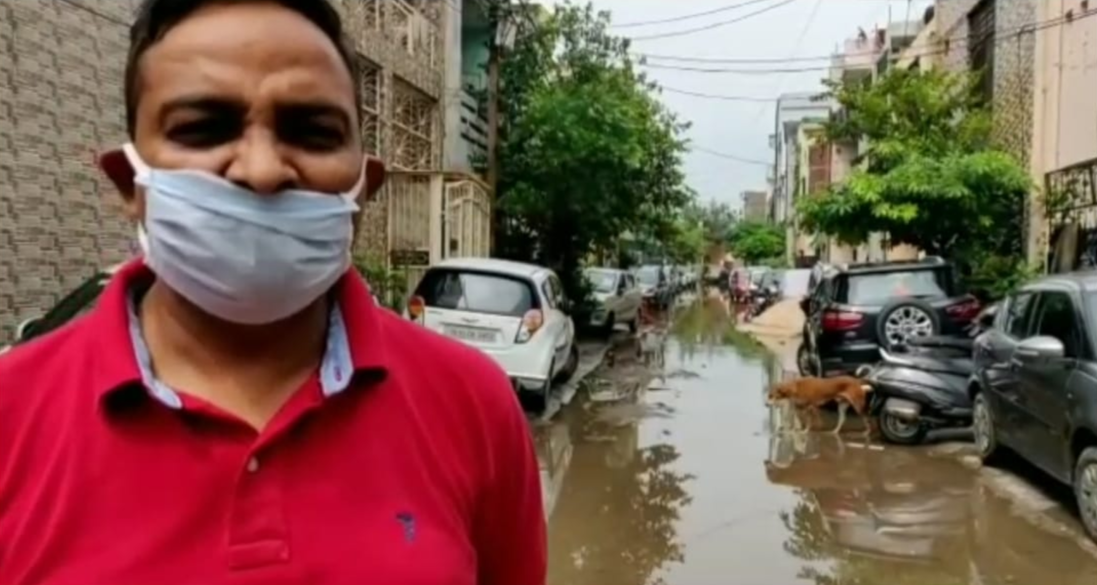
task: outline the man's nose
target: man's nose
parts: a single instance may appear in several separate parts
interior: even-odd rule
[[[236,149],[234,157],[226,171],[225,178],[258,194],[273,194],[283,190],[296,187],[299,181],[298,173],[283,155],[273,139],[265,136],[251,136],[241,140]]]

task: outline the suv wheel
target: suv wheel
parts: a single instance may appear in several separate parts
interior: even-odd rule
[[[886,305],[880,312],[877,322],[877,336],[881,346],[888,349],[905,344],[907,340],[913,337],[924,337],[936,335],[940,332],[940,321],[936,311],[931,305],[918,299],[901,299]]]
[[[797,352],[797,364],[799,372],[802,376],[816,376],[817,374],[814,365],[814,359],[806,342],[802,341]]]
[[[1097,541],[1097,447],[1091,447],[1084,450],[1078,458],[1074,475],[1074,489],[1081,518],[1086,531],[1093,540]]]

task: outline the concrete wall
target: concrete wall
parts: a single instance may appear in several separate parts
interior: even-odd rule
[[[1097,45],[1097,16],[1077,18],[1084,13],[1082,0],[1047,0],[1039,6],[1037,20],[1041,23],[1063,18],[1070,12],[1076,17],[1074,21],[1037,30],[1035,42],[1035,110],[1031,169],[1034,181],[1043,188],[1047,174],[1074,165],[1097,159]],[[1048,246],[1048,224],[1038,197],[1034,202],[1029,225],[1030,260],[1045,259]],[[1090,1],[1089,10],[1097,8]]]
[[[134,251],[134,229],[122,219],[115,191],[94,166],[96,152],[125,142],[122,76],[128,43],[128,25],[138,0],[0,0],[0,301],[0,344],[10,339],[18,322],[40,314],[98,269],[122,261]],[[387,159],[391,145],[389,123],[392,105],[388,95],[395,76],[410,82],[434,100],[442,95],[442,50],[418,51],[413,55],[383,23],[392,21],[394,0],[378,0],[336,0],[347,19],[347,28],[365,59],[379,66],[381,134],[376,151]],[[384,195],[378,202],[367,205],[363,231],[364,246],[384,252],[387,248],[387,220]],[[418,0],[413,5],[431,13],[432,22],[438,19],[434,1]],[[441,151],[440,131],[435,149]]]

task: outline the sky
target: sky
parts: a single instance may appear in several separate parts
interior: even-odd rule
[[[768,59],[786,60],[778,63],[711,63],[648,59],[650,64],[705,69],[763,69],[764,73],[699,72],[646,67],[649,76],[665,88],[703,94],[752,98],[749,102],[705,98],[663,91],[663,102],[692,126],[686,135],[692,146],[684,158],[687,181],[702,202],[719,201],[740,208],[742,191],[766,189],[767,166],[734,160],[723,155],[760,162],[773,160],[767,137],[774,132],[775,98],[781,93],[818,90],[829,59],[801,60],[831,55],[843,40],[856,35],[859,27],[868,31],[891,20],[899,21],[920,19],[931,0],[592,0],[596,9],[612,12],[613,32],[634,38],[632,52],[653,55],[710,59]],[[739,8],[672,22],[635,26],[629,24],[682,17],[742,4]],[[691,33],[644,40],[641,35],[661,35],[705,27],[744,17],[742,21]],[[559,0],[539,0],[540,4],[553,5]],[[800,69],[781,73],[778,69]]]

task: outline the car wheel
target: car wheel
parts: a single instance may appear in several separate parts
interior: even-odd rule
[[[925,425],[919,422],[912,422],[901,419],[882,409],[878,415],[880,431],[886,440],[892,443],[902,445],[918,445],[924,442],[928,429]]]
[[[980,392],[975,395],[973,402],[973,439],[979,455],[983,462],[989,464],[995,460],[999,450],[994,421],[989,403],[984,394]]]
[[[578,348],[573,342],[569,352],[568,360],[565,366],[558,375],[556,382],[559,383],[564,383],[571,379],[575,374],[578,368],[580,358]]]
[[[927,303],[919,299],[904,298],[891,302],[880,311],[877,321],[877,336],[880,346],[888,350],[905,344],[907,340],[913,337],[925,337],[938,335],[940,331],[940,319],[935,309]]]
[[[544,413],[546,410],[553,383],[552,373],[555,368],[555,364],[553,361],[548,368],[548,375],[543,385],[537,390],[528,392],[527,401],[530,409],[537,413]]]
[[[1091,447],[1084,450],[1078,458],[1074,475],[1074,489],[1081,518],[1086,531],[1092,540],[1097,541],[1097,447]]]
[[[816,366],[816,360],[809,348],[806,342],[802,341],[797,352],[797,366],[801,376],[810,377],[820,377],[821,374]]]

